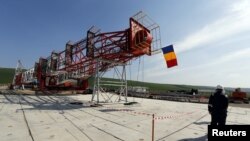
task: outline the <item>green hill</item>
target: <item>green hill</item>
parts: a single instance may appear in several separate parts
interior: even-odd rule
[[[166,84],[154,83],[146,82],[136,81],[128,80],[128,86],[140,86],[149,88],[150,91],[168,91],[175,90],[173,91],[180,90],[186,90],[188,91],[192,89],[211,89],[211,88],[204,86],[198,86],[184,85]],[[13,68],[0,68],[0,84],[5,84],[10,83],[12,82],[15,71],[15,69]],[[90,86],[93,86],[93,78],[90,78],[89,80]],[[114,79],[110,78],[105,78],[105,80],[111,81]]]
[[[168,84],[152,83],[148,82],[144,82],[138,81],[128,80],[127,82],[128,86],[137,86],[146,87],[151,91],[169,91],[174,90],[172,91],[183,90],[190,91],[192,89],[197,89],[202,87],[203,86],[198,86],[184,85]],[[92,78],[90,78],[89,81],[90,86],[93,86],[93,83],[94,79]],[[114,81],[114,79],[110,78],[103,78],[103,80],[108,81]],[[109,88],[112,88],[112,86],[109,86]]]
[[[4,84],[11,83],[12,82],[15,71],[15,69],[11,68],[0,68],[0,84]]]
[[[165,91],[176,91],[180,90],[189,91],[192,89],[205,90],[214,90],[215,88],[216,87],[202,86],[182,85],[170,84],[165,84],[155,83],[145,82],[137,81],[127,80],[128,86],[140,86],[149,88],[150,91],[156,91],[160,92]],[[15,71],[15,69],[13,68],[0,68],[0,84],[5,84],[10,83],[12,82]],[[90,78],[89,80],[90,86],[93,86],[93,78]],[[225,88],[229,91],[233,91],[235,89],[231,88]],[[105,78],[105,80],[111,81],[114,79],[110,78]],[[250,91],[249,89],[242,89],[245,90],[248,92]]]

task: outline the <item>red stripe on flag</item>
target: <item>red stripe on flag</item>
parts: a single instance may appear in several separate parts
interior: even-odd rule
[[[173,60],[166,61],[167,65],[168,69],[169,68],[179,65],[177,63],[177,59],[173,59]]]

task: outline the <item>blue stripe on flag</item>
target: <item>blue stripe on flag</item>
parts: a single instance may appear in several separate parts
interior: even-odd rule
[[[170,46],[167,46],[163,48],[162,47],[163,54],[169,53],[170,52],[174,52],[173,45],[168,45]]]

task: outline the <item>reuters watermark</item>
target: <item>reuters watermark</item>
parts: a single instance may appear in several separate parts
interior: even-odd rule
[[[214,126],[208,125],[208,141],[211,141],[221,139],[236,139],[240,141],[250,141],[250,125],[230,125],[218,126]]]

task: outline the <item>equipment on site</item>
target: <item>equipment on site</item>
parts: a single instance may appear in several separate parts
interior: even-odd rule
[[[85,38],[75,42],[70,41],[66,43],[65,50],[58,52],[53,51],[49,57],[45,58],[40,58],[38,62],[36,62],[33,68],[23,72],[22,71],[17,71],[13,80],[13,87],[20,87],[26,84],[32,84],[40,90],[50,90],[54,89],[65,90],[86,90],[89,86],[88,80],[90,77],[94,77],[93,99],[95,95],[99,96],[99,92],[104,90],[102,86],[110,85],[119,87],[120,96],[127,96],[126,66],[131,61],[136,59],[141,56],[146,55],[150,56],[157,52],[161,47],[160,29],[158,25],[154,22],[147,15],[140,11],[129,19],[129,28],[119,31],[101,33],[101,30],[93,26],[87,32]],[[115,69],[115,72],[120,76],[120,80],[118,82],[102,81],[102,75],[111,69]],[[120,66],[121,70],[116,69]],[[15,69],[20,70],[20,68]]]
[[[229,99],[231,101],[229,102],[237,103],[235,102],[244,103],[249,103],[249,101],[247,97],[247,93],[246,92],[242,92],[240,88],[236,88],[234,92],[232,92],[232,94]]]

